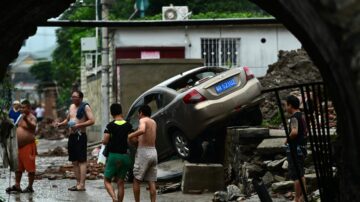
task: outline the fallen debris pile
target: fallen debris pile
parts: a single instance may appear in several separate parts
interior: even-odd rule
[[[305,50],[301,49],[296,50],[288,51],[279,51],[278,57],[278,61],[270,65],[266,75],[259,79],[264,89],[269,89],[278,87],[287,86],[298,84],[302,84],[322,81],[321,75],[317,67],[313,63],[308,55]],[[280,121],[278,111],[278,107],[275,96],[271,93],[267,93],[265,98],[265,102],[261,106],[261,110],[265,121],[270,122],[270,126],[277,127]],[[336,114],[331,102],[329,102],[329,117],[331,121],[330,123],[331,127],[336,127]],[[300,89],[290,89],[286,90],[280,91],[280,97],[283,98],[290,94],[294,94],[301,98],[300,92],[297,91]],[[321,103],[324,108],[325,103]]]
[[[224,162],[226,181],[229,185],[226,191],[215,192],[214,201],[241,201],[256,194],[252,179],[260,179],[269,191],[271,196],[277,198],[286,198],[287,193],[293,191],[293,181],[289,181],[288,170],[288,164],[286,156],[284,144],[285,140],[285,134],[283,130],[266,130],[262,128],[238,128],[234,127],[228,129],[226,144],[226,153]],[[305,176],[309,193],[314,192],[317,188],[317,181],[315,173],[315,168],[312,162],[312,155],[310,150],[308,150],[308,155],[305,160]],[[249,131],[253,134],[249,136]]]
[[[64,127],[60,127],[58,128],[54,126],[54,120],[50,118],[45,118],[44,120],[38,123],[37,133],[36,135],[40,138],[42,138],[50,140],[57,140],[65,138],[69,136],[69,130],[68,130]]]
[[[42,179],[46,178],[50,180],[67,179],[75,179],[75,175],[73,171],[73,165],[71,164],[67,164],[59,167],[49,167],[42,173],[37,173],[37,179]],[[101,164],[97,164],[95,160],[88,160],[87,165],[87,172],[86,179],[89,180],[103,179],[103,175],[105,166]]]
[[[48,151],[41,154],[38,156],[67,156],[68,154],[68,152],[66,148],[64,147],[57,146],[56,148],[52,150],[50,148]]]

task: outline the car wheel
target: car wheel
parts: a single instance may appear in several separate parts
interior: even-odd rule
[[[172,141],[175,151],[179,157],[183,158],[184,159],[189,159],[190,157],[190,143],[188,139],[184,136],[182,132],[178,131],[176,131],[172,136]]]

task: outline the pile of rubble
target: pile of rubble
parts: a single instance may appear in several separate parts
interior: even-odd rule
[[[59,128],[54,126],[54,120],[50,118],[45,118],[44,120],[38,123],[37,134],[38,137],[40,138],[44,138],[50,140],[56,140],[65,138],[69,136],[69,130],[63,127],[59,127]],[[62,120],[55,120],[60,122]]]
[[[50,180],[67,179],[75,179],[75,175],[73,171],[73,165],[71,164],[65,164],[67,165],[52,167],[48,167],[45,171],[41,173],[37,173],[37,179],[46,179],[46,178]],[[103,179],[104,177],[103,173],[104,173],[105,166],[102,164],[97,164],[97,160],[93,159],[87,161],[87,172],[86,179],[89,180]]]
[[[286,194],[293,191],[293,181],[289,180],[288,173],[288,164],[286,156],[284,144],[285,140],[285,134],[283,130],[271,130],[263,128],[229,128],[226,143],[226,151],[224,167],[226,171],[225,173],[227,184],[232,186],[225,191],[217,192],[214,196],[214,201],[241,201],[242,199],[249,198],[256,194],[253,184],[254,179],[262,180],[272,197],[276,196],[287,197],[292,197],[292,195]],[[312,161],[311,151],[308,149],[308,155],[305,161],[305,176],[309,193],[317,190],[317,183],[315,171]]]
[[[64,147],[57,146],[57,147],[51,150],[50,148],[47,152],[45,152],[38,155],[40,156],[67,156],[68,154],[68,152],[66,148]]]
[[[264,89],[269,89],[278,87],[287,86],[298,84],[302,84],[322,81],[321,75],[317,67],[313,63],[304,49],[298,49],[298,50],[286,51],[279,51],[278,57],[278,61],[270,65],[266,75],[259,79]],[[264,120],[270,121],[278,116],[278,107],[276,99],[274,94],[269,93],[265,95],[265,102],[261,106],[261,111],[262,111]],[[329,102],[329,112],[330,126],[332,127],[336,126],[336,114],[331,102]],[[298,96],[301,101],[301,96],[299,92],[296,92],[300,89],[288,89],[288,90],[279,91],[281,99],[290,94],[294,94]]]

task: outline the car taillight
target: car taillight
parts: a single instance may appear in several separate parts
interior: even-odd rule
[[[246,75],[246,79],[247,81],[253,79],[255,77],[253,73],[251,71],[249,67],[246,66],[242,68],[244,69]]]
[[[184,103],[189,104],[195,104],[206,100],[207,99],[196,90],[194,90],[196,89],[192,90],[187,94],[185,95],[183,99]]]

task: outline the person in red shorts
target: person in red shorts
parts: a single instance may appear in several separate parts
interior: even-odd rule
[[[32,193],[34,192],[33,188],[33,184],[35,176],[36,167],[35,163],[36,155],[35,132],[36,126],[36,118],[31,112],[31,106],[29,100],[25,100],[21,102],[21,116],[17,123],[17,127],[16,131],[18,143],[18,157],[19,163],[17,171],[15,172],[16,178],[16,182],[13,186],[6,189],[6,193]],[[23,190],[21,189],[20,184],[22,175],[26,171],[28,174],[29,185]]]

